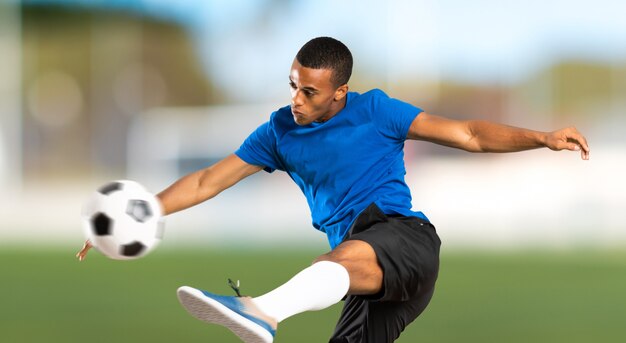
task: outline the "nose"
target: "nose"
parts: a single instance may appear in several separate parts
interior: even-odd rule
[[[304,103],[303,95],[299,90],[295,90],[293,91],[292,92],[292,105],[298,107],[298,106],[302,106]]]

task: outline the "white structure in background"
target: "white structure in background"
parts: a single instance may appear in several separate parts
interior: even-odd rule
[[[129,176],[142,178],[142,183],[148,186],[160,186],[173,180],[188,170],[184,170],[186,163],[199,164],[216,161],[234,152],[251,132],[268,119],[271,113],[280,107],[280,105],[267,104],[265,105],[217,106],[202,108],[157,108],[135,116],[128,135],[128,156],[127,163]]]
[[[626,228],[621,217],[626,209],[626,180],[623,176],[626,157],[619,149],[594,145],[590,161],[582,161],[578,153],[568,152],[555,153],[546,149],[513,154],[469,154],[465,157],[440,158],[428,157],[410,158],[407,167],[407,181],[412,189],[414,209],[423,211],[435,224],[446,246],[493,248],[530,247],[567,247],[585,245],[623,245],[626,241]],[[277,105],[252,105],[227,107],[158,109],[140,115],[134,123],[129,138],[130,148],[128,156],[129,176],[154,190],[162,189],[183,174],[210,164],[235,151],[250,132],[266,120]],[[166,226],[167,241],[208,242],[201,237],[209,237],[215,242],[309,242],[325,244],[325,236],[311,228],[309,210],[299,190],[286,175],[268,175],[262,172],[243,181],[244,186],[235,186],[209,202],[172,217]],[[420,142],[410,142],[406,144],[429,144]]]

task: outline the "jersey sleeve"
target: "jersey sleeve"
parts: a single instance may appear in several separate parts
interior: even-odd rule
[[[381,91],[382,95],[375,100],[375,108],[373,121],[375,122],[380,132],[385,136],[401,140],[405,140],[411,125],[414,120],[423,110],[411,104],[389,97]]]
[[[275,151],[275,137],[272,133],[270,122],[266,122],[260,126],[253,132],[249,135],[243,143],[235,153],[240,158],[247,163],[252,165],[263,166],[265,171],[270,173],[279,168],[279,164],[276,157]]]

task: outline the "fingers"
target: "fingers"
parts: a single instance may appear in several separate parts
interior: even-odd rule
[[[566,149],[572,151],[581,151],[581,157],[584,161],[589,159],[590,151],[586,138],[581,134],[577,130],[575,127],[570,127],[554,132],[554,134],[556,139],[553,150],[559,150]]]
[[[581,150],[581,158],[584,160],[589,160],[589,150],[583,150],[585,149]]]
[[[589,151],[581,147],[583,146],[573,143],[568,143],[567,149],[571,151],[581,151],[581,158],[584,160],[588,160],[589,158]]]
[[[590,151],[588,144],[584,136],[578,132],[576,128],[572,127],[567,134],[567,141],[570,142],[570,145],[574,145],[574,148],[569,150],[579,151],[577,150],[581,150],[581,158],[584,160],[588,160]]]
[[[86,240],[83,246],[79,252],[75,255],[78,259],[79,261],[83,261],[85,259],[88,252],[91,249],[92,245],[89,240]]]

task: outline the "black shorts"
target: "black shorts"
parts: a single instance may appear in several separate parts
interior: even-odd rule
[[[373,203],[358,216],[345,240],[360,240],[372,245],[383,273],[383,286],[380,293],[370,296],[350,295],[346,297],[344,307],[330,342],[335,343],[377,343],[392,342],[399,337],[404,328],[421,314],[432,298],[438,273],[440,240],[433,225],[426,221],[416,217],[394,216],[386,215]]]

